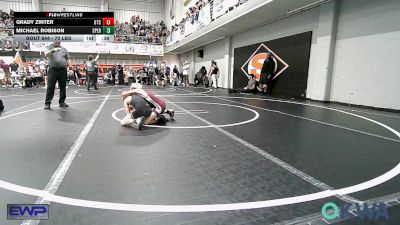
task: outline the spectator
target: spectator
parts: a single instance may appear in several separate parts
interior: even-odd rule
[[[182,85],[184,86],[188,86],[189,84],[189,72],[190,66],[188,62],[189,61],[185,61],[182,69],[182,76],[183,74]]]
[[[239,89],[231,89],[230,88],[229,93],[256,93],[258,92],[257,85],[257,81],[254,74],[250,74],[249,79],[247,86],[243,88],[238,90]]]
[[[132,67],[131,65],[129,68],[128,66],[128,85],[129,85],[135,82],[136,74],[137,73]]]
[[[194,80],[194,86],[201,85],[203,85],[204,81],[203,83],[203,80],[207,73],[206,69],[203,65],[200,70],[198,70],[200,71],[196,73]]]
[[[79,86],[80,86],[81,82],[81,80],[82,76],[80,72],[80,68],[79,65],[75,65],[74,69],[73,71],[76,82],[76,85]]]
[[[3,82],[5,85],[7,89],[9,84],[10,78],[9,80],[10,74],[10,66],[7,64],[1,59],[0,60],[0,69],[2,69],[4,74]]]
[[[117,70],[115,65],[110,69],[111,79],[111,85],[114,86],[116,82],[116,78]]]
[[[94,57],[91,55],[88,56],[88,60],[85,63],[86,74],[87,82],[87,91],[90,91],[90,86],[94,86],[94,89],[97,90],[97,82],[96,75],[95,66],[99,58],[99,54],[97,54],[96,58],[92,58]]]
[[[10,66],[11,72],[17,72],[17,71],[19,67],[19,65],[15,62],[17,61],[13,61],[9,66]]]
[[[218,80],[219,76],[218,78],[219,69],[216,62],[213,59],[211,62],[211,67],[209,71],[209,77],[211,84],[212,82],[213,87],[217,89],[218,87]]]
[[[180,76],[180,73],[178,68],[177,65],[175,65],[172,72],[173,72],[171,76],[171,79],[172,85],[177,86],[179,85],[178,81]]]
[[[161,44],[165,42],[168,35],[167,29],[163,21],[152,24],[148,21],[142,19],[138,16],[132,16],[129,23],[128,22],[122,23],[116,20],[115,27],[115,41],[120,42],[129,42],[133,40],[143,43],[150,43]],[[128,31],[133,34],[131,35],[128,34]],[[132,38],[129,37],[134,37]]]
[[[274,57],[273,56],[272,52],[268,52],[267,55],[267,57],[263,64],[261,72],[260,81],[260,86],[262,93],[262,94],[266,94],[266,93],[271,91],[272,87],[273,74],[274,72],[275,67],[275,63],[272,57]]]
[[[43,73],[40,69],[39,65],[35,65],[33,68],[33,72],[32,79],[33,84],[38,88],[43,81],[44,83]]]
[[[119,80],[118,84],[120,85],[123,85],[124,83],[124,71],[123,71],[124,69],[122,65],[118,65],[118,70],[117,68],[118,74],[118,82]]]

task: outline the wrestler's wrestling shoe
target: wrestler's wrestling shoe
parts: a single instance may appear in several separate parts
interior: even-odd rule
[[[169,120],[164,116],[164,115],[160,114],[161,115],[158,115],[157,119],[157,123],[155,124],[160,125],[166,124]]]
[[[170,120],[173,120],[174,118],[174,110],[173,109],[169,109],[165,111],[167,112],[166,113],[170,116]]]
[[[140,130],[142,130],[144,125],[144,120],[145,120],[143,116],[136,119],[137,128]]]

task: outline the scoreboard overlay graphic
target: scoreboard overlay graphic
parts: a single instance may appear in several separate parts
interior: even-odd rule
[[[14,12],[14,36],[16,41],[27,42],[51,42],[55,41],[70,42],[114,42],[114,12],[31,12]]]

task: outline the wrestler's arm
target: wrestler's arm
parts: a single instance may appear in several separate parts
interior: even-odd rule
[[[131,90],[133,94],[135,94],[139,95],[144,98],[145,98],[149,97],[147,93],[147,92],[142,89],[133,89],[135,90]]]
[[[131,113],[131,111],[129,105],[129,104],[131,101],[132,100],[131,97],[126,97],[128,98],[125,98],[123,102],[124,102],[124,107],[125,111],[127,114]]]
[[[144,98],[147,98],[148,96],[147,92],[141,89],[133,89],[135,90],[131,90],[123,92],[122,95],[123,98],[127,98],[126,97],[134,94],[139,95]]]

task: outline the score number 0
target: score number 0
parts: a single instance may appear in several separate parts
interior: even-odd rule
[[[102,20],[103,23],[103,26],[114,26],[114,18],[103,18],[103,22]]]

